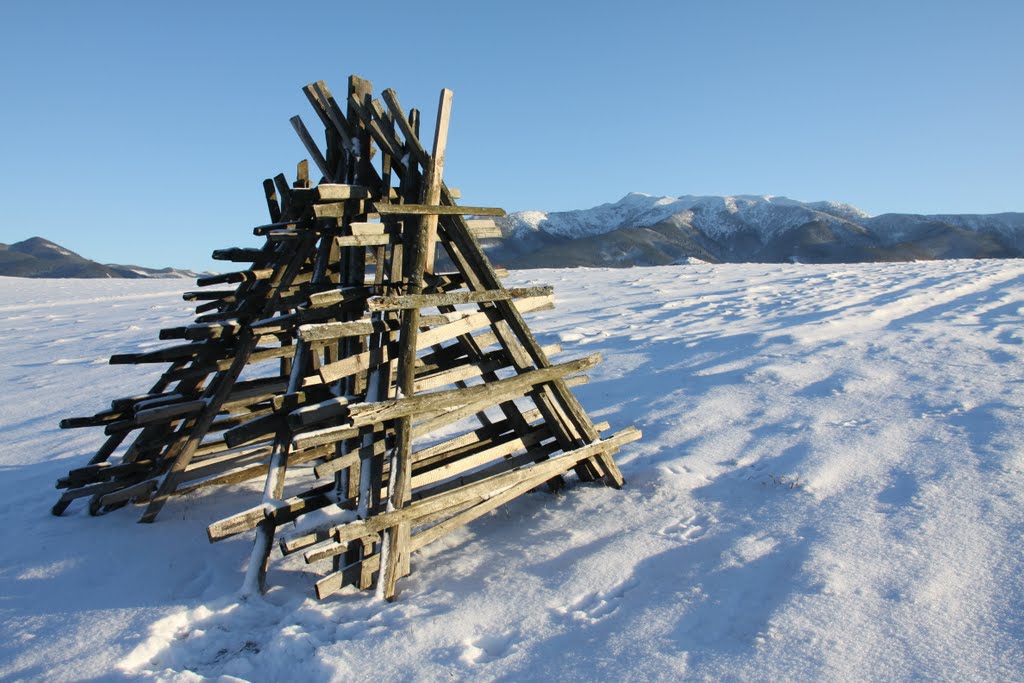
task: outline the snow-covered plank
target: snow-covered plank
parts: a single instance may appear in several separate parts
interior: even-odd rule
[[[320,486],[296,496],[274,502],[271,504],[263,503],[213,523],[207,527],[207,534],[210,541],[215,542],[255,528],[257,524],[265,519],[271,518],[277,526],[293,520],[306,513],[334,503],[332,492],[334,483]]]

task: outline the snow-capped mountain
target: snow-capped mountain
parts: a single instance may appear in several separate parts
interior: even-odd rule
[[[872,216],[852,205],[836,202],[803,202],[779,196],[762,195],[660,197],[632,192],[619,201],[584,210],[557,212],[524,211],[510,214],[499,221],[506,239],[490,247],[494,260],[517,268],[595,265],[625,266],[667,264],[693,257],[714,262],[855,262],[977,257],[1018,257],[1024,254],[1024,213],[981,215],[932,215],[890,214]]]

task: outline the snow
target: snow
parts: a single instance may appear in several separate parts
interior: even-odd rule
[[[76,256],[73,253],[63,248],[58,245],[51,243],[46,243],[42,245],[62,255],[67,256]]]
[[[80,281],[0,279],[0,342],[8,360],[0,368],[7,397],[2,415],[0,570],[0,680],[135,680],[385,680],[1021,680],[1024,676],[1024,341],[1024,262],[995,260],[825,266],[753,264],[514,273],[509,285],[554,284],[558,308],[526,316],[542,344],[561,342],[564,359],[601,351],[605,360],[576,392],[595,420],[641,427],[645,436],[616,456],[628,483],[622,491],[574,482],[563,496],[532,492],[416,554],[395,604],[351,591],[319,603],[311,594],[317,568],[275,556],[268,577],[270,593],[238,601],[252,535],[207,544],[206,524],[260,502],[261,482],[173,499],[154,525],[137,525],[137,508],[92,518],[77,504],[62,518],[50,517],[54,479],[83,464],[103,439],[101,429],[58,431],[59,418],[91,414],[115,397],[144,393],[163,366],[106,366],[108,355],[158,348],[157,329],[191,321],[180,280]]]

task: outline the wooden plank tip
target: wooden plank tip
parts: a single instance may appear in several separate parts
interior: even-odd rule
[[[342,588],[343,580],[341,572],[335,572],[322,578],[315,583],[315,593],[318,599],[321,600],[335,593]]]

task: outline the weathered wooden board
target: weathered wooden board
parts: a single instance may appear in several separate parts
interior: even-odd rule
[[[391,204],[373,203],[372,212],[382,215],[396,215],[407,216],[430,215],[438,216],[447,215],[458,215],[493,216],[500,217],[506,215],[504,209],[489,207],[477,207],[446,205],[418,204]]]
[[[455,292],[432,294],[385,296],[375,296],[367,299],[367,306],[370,311],[379,311],[448,306],[475,303],[480,303],[552,296],[553,288],[549,286],[501,289],[466,292]]]

